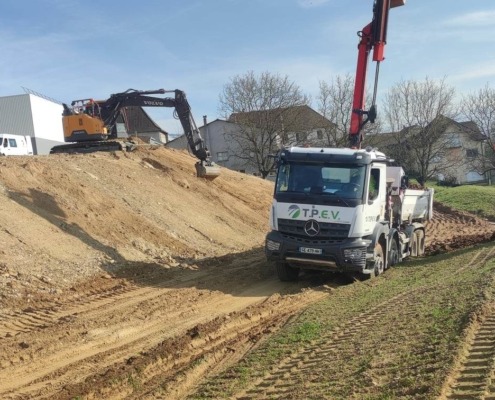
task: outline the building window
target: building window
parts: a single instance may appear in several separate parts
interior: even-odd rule
[[[466,149],[466,156],[469,158],[475,158],[477,157],[479,153],[478,154],[478,149],[474,148],[475,149]]]
[[[217,152],[217,161],[228,161],[228,152]]]
[[[450,148],[454,148],[461,147],[461,143],[460,136],[458,133],[451,133],[447,135],[446,146],[446,147]]]
[[[307,141],[308,135],[307,133],[296,133],[296,141],[299,142],[303,142]]]
[[[323,131],[321,130],[317,130],[317,139],[322,140],[323,138]]]

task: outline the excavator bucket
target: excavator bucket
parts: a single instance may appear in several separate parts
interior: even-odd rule
[[[219,176],[220,174],[220,167],[214,164],[213,163],[209,165],[198,162],[194,165],[196,166],[197,177],[212,180]]]

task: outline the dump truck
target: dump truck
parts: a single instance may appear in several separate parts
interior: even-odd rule
[[[342,272],[364,279],[381,274],[385,270],[407,258],[425,255],[425,223],[433,216],[433,189],[412,189],[408,187],[408,179],[401,167],[396,165],[382,153],[374,149],[353,149],[292,147],[281,151],[277,159],[278,170],[270,216],[271,232],[266,236],[265,249],[267,259],[276,263],[278,278],[283,281],[296,280],[301,269]]]

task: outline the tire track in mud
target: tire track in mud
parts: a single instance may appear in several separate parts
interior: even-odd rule
[[[391,313],[402,316],[394,320],[394,331],[407,330],[408,325],[420,311],[422,296],[436,287],[440,287],[444,284],[440,282],[404,291],[348,320],[333,330],[326,332],[318,338],[282,360],[267,372],[258,374],[258,378],[250,382],[246,388],[230,397],[239,400],[263,399],[268,398],[276,399],[293,398],[294,390],[314,385],[321,385],[318,371],[332,369],[332,360],[348,351],[347,356],[352,357],[356,347],[351,344],[364,337],[366,332],[373,332],[375,326],[379,326],[384,321],[390,321],[385,317],[390,317]],[[435,347],[419,351],[414,355],[425,367],[430,372],[440,369],[443,365],[437,361]],[[216,393],[222,393],[222,389],[232,377],[220,375],[208,382],[208,389],[200,393],[208,398],[215,398]],[[469,263],[457,268],[457,272],[482,265],[495,254],[495,248],[480,250]],[[495,353],[495,329],[491,332],[492,322],[495,328],[495,310],[489,324],[482,332],[486,336],[490,330],[490,343]],[[387,362],[375,367],[385,375],[390,370],[394,370],[396,366]],[[360,343],[360,351],[367,352],[362,346],[372,346],[373,342],[368,343]],[[335,371],[335,385],[339,384],[339,371]],[[318,378],[313,381],[310,377],[309,373]],[[397,338],[396,346],[400,347],[400,342]],[[480,339],[481,343],[485,343],[487,339]],[[472,397],[461,397],[465,400]],[[344,346],[350,346],[344,351]],[[333,385],[332,381],[326,384]]]
[[[456,366],[447,379],[444,390],[444,394],[439,397],[439,399],[451,400],[476,399],[486,399],[495,400],[495,386],[491,382],[495,382],[495,302],[490,302],[485,304],[478,320],[475,320],[468,329],[466,335],[465,342],[461,349]],[[492,249],[481,257],[480,264],[486,261],[495,255],[495,249]],[[490,287],[490,299],[495,295],[495,286]]]
[[[47,306],[38,308],[33,306],[8,314],[0,315],[0,337],[13,336],[21,332],[26,333],[40,329],[45,329],[51,325],[56,324],[60,321],[71,319],[81,312],[88,312],[89,308],[95,310],[113,303],[127,299],[131,299],[135,296],[143,300],[146,293],[150,294],[152,299],[155,295],[155,288],[175,288],[180,284],[185,285],[199,280],[208,281],[217,279],[211,277],[211,269],[190,272],[190,276],[169,277],[165,276],[155,280],[148,278],[136,278],[131,282],[121,279],[119,284],[103,288],[91,289],[83,295],[81,293],[66,297],[63,302],[59,301],[52,303]],[[251,263],[260,263],[260,255],[256,255],[235,263],[239,265],[229,267],[229,272],[241,270]],[[174,270],[172,273],[176,275]]]
[[[154,282],[152,287],[141,287],[135,283],[122,287],[94,291],[86,298],[75,298],[38,310],[29,310],[28,315],[16,314],[3,318],[1,330],[5,336],[0,345],[0,349],[9,350],[0,352],[0,397],[5,399],[56,398],[61,390],[65,394],[79,383],[90,379],[93,383],[91,388],[84,387],[84,391],[95,392],[100,390],[93,377],[123,365],[142,355],[147,365],[140,379],[153,381],[155,376],[160,376],[158,384],[163,385],[163,376],[173,379],[180,367],[185,370],[193,358],[223,359],[249,345],[253,336],[260,335],[268,326],[281,324],[288,316],[307,304],[326,295],[311,290],[301,292],[301,288],[280,283],[275,278],[261,280],[255,276],[264,262],[260,254],[220,267],[185,273],[171,280]],[[160,344],[172,340],[179,340],[175,350],[180,352],[172,359],[167,359],[167,352],[163,353],[156,364],[150,356]],[[195,337],[194,328],[213,325],[207,337]],[[190,336],[192,341],[181,347],[181,338]],[[24,339],[33,337],[33,331],[40,337],[29,344]],[[102,389],[110,384],[106,380],[101,383]],[[288,295],[272,295],[285,292],[288,286]],[[122,387],[117,390],[119,399]]]

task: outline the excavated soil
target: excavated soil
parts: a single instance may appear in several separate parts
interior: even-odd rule
[[[213,181],[195,178],[195,159],[184,152],[142,145],[134,152],[0,158],[0,368],[0,399],[60,399],[185,398],[204,377],[235,363],[261,340],[277,330],[308,305],[327,297],[333,288],[349,284],[340,277],[333,277],[323,282],[305,275],[298,284],[280,283],[264,260],[262,245],[267,230],[273,183],[223,169],[222,175]],[[495,226],[489,222],[435,204],[435,218],[428,223],[427,253],[436,254],[494,239]]]

